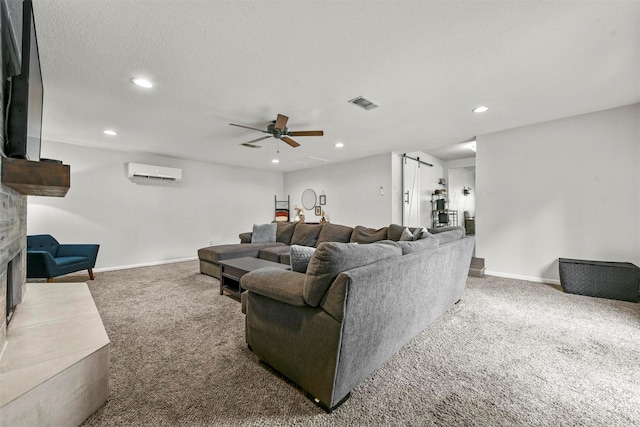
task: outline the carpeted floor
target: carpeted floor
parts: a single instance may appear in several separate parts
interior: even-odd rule
[[[332,414],[327,414],[304,397],[300,390],[257,361],[244,342],[244,318],[237,301],[219,294],[216,279],[198,273],[197,261],[95,274],[97,279],[88,283],[111,340],[111,395],[109,401],[85,422],[84,426],[320,425],[515,426],[640,426],[640,304],[565,294],[552,286],[495,277],[469,278],[464,299],[411,342],[369,378],[353,390],[351,398]],[[85,276],[66,277],[59,281],[86,280]]]

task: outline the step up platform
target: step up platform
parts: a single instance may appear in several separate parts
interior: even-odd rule
[[[485,272],[485,262],[484,258],[480,258],[472,257],[469,273],[468,275],[474,277],[483,277]]]

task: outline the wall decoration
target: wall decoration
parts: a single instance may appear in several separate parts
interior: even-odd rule
[[[315,215],[317,216],[321,216],[321,207],[319,206],[315,206]]]
[[[326,195],[322,194],[319,197],[319,204],[322,205],[326,205]]]
[[[307,189],[303,192],[302,197],[302,204],[304,208],[308,210],[312,210],[316,205],[316,193],[311,189]]]

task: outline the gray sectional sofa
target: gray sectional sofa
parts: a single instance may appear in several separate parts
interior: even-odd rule
[[[351,390],[370,375],[411,340],[462,298],[474,246],[474,237],[465,237],[463,227],[450,227],[433,230],[414,241],[399,240],[405,227],[394,225],[376,230],[364,227],[355,227],[348,232],[349,227],[324,225],[318,230],[301,223],[295,226],[288,243],[297,245],[305,237],[307,245],[317,247],[309,257],[307,268],[300,271],[265,268],[249,272],[242,277],[242,309],[246,316],[246,341],[257,357],[300,386],[311,399],[329,412],[349,398]],[[289,248],[285,234],[286,226],[279,226],[277,244],[267,247],[260,243],[246,243],[214,248],[218,258],[209,259],[221,260],[239,254],[286,262]],[[246,234],[240,238],[246,241],[251,238]],[[303,233],[295,234],[299,226]]]
[[[220,261],[243,257],[255,257],[274,262],[290,264],[290,246],[297,245],[312,247],[318,247],[322,242],[359,243],[371,243],[383,240],[399,241],[405,228],[404,226],[393,224],[387,227],[377,229],[361,226],[352,227],[330,223],[320,224],[310,224],[290,222],[277,222],[276,227],[276,233],[274,241],[266,242],[252,243],[252,231],[239,234],[240,243],[205,247],[198,250],[199,264],[201,273],[220,279]],[[464,227],[443,227],[429,230],[430,233],[440,233],[454,230],[457,235],[464,232]],[[410,228],[411,233],[415,232],[417,228]]]

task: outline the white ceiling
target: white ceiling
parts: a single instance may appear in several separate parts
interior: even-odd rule
[[[292,161],[312,157],[338,162],[385,152],[424,151],[438,153],[439,148],[469,141],[476,135],[640,102],[640,1],[515,1],[346,1],[34,0],[34,4],[45,91],[43,139],[103,148],[155,153],[167,156],[271,170],[290,171],[309,167]],[[272,138],[262,143],[263,149],[244,148],[240,144],[265,134],[228,125],[232,122],[263,128],[280,113],[289,116],[289,130],[323,129],[326,136],[294,138],[303,145],[295,149],[279,142],[280,165],[271,164],[279,143]],[[381,106],[369,112],[346,102],[362,94]],[[144,76],[156,84],[148,91],[130,84],[133,76]],[[483,103],[491,108],[484,114],[472,114],[471,109]],[[120,132],[115,138],[101,132],[109,127]],[[333,147],[338,140],[346,144],[342,150]]]

